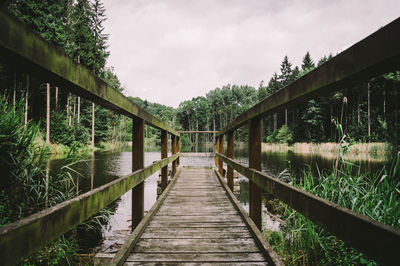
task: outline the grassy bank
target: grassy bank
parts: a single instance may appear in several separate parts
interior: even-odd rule
[[[336,156],[339,152],[340,144],[336,143],[296,143],[292,145],[285,144],[280,144],[262,143],[262,151],[291,151],[299,153],[334,153]],[[381,142],[377,142],[373,143],[355,143],[350,146],[346,153],[349,154],[363,154],[384,155],[389,153],[393,153],[397,149],[392,144]]]
[[[355,176],[349,166],[343,167],[336,177],[334,171],[330,173],[320,173],[316,177],[309,171],[305,171],[303,180],[297,184],[292,180],[293,184],[301,189],[380,222],[396,228],[400,228],[400,187],[400,155],[398,155],[389,169],[384,169],[382,173],[369,178],[366,174],[359,172]],[[272,200],[276,202],[270,205],[276,207],[273,211],[279,213],[287,224],[282,227],[280,232],[266,232],[268,240],[276,251],[283,257],[285,263],[289,265],[371,265],[375,265],[376,263],[345,243],[329,233],[283,203]]]

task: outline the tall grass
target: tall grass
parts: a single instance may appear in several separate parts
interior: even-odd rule
[[[357,166],[346,164],[337,173],[334,168],[330,173],[319,172],[317,176],[313,175],[310,168],[305,172],[302,180],[297,184],[292,180],[294,185],[306,191],[382,223],[395,227],[400,229],[400,154],[398,154],[389,168],[385,169],[371,177],[359,171],[354,175],[352,168]],[[281,232],[268,232],[268,240],[276,251],[282,255],[286,263],[290,265],[297,264],[305,265],[314,264],[328,265],[367,264],[372,265],[376,263],[334,236],[299,213],[281,202],[278,207],[286,223]]]

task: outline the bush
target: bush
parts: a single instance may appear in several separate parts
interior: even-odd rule
[[[285,125],[283,125],[278,131],[275,138],[275,142],[280,143],[285,143],[292,144],[294,139],[292,130],[290,129]]]

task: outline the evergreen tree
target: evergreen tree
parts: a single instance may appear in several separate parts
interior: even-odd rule
[[[309,52],[307,50],[307,52],[303,58],[301,66],[302,71],[306,73],[315,68],[315,65],[311,57]]]

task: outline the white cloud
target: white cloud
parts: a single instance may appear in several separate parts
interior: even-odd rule
[[[400,6],[396,0],[356,0],[350,1],[340,0],[332,1],[316,0],[312,1],[288,0],[284,1],[234,0],[207,0],[197,1],[181,0],[155,1],[139,0],[104,0],[108,19],[105,24],[106,30],[110,35],[109,41],[111,54],[108,64],[114,66],[118,76],[130,95],[176,107],[180,102],[206,93],[210,90],[228,83],[257,86],[261,80],[268,81],[274,71],[278,71],[283,57],[287,55],[294,64],[299,65],[304,54],[309,50],[315,61],[326,54],[339,52],[345,47],[350,46],[396,18],[400,12]]]

